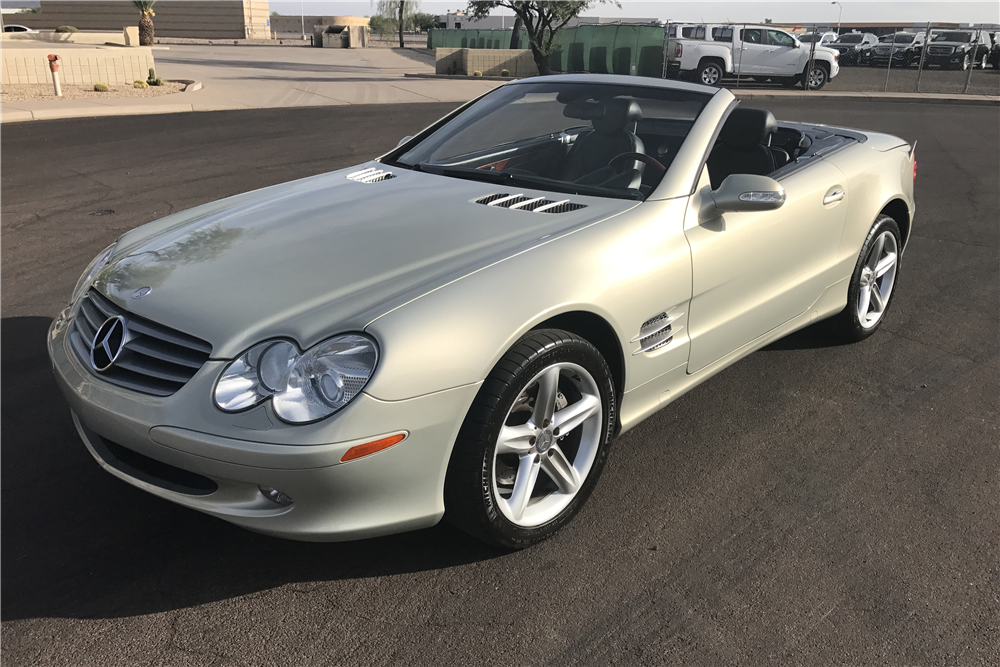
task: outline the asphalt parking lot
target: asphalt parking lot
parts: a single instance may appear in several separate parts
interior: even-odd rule
[[[1000,354],[997,349],[1000,302],[1000,108],[958,105],[757,101],[781,118],[887,131],[918,142],[918,209],[893,308],[879,333],[861,344],[832,347],[816,327],[800,332],[736,364],[619,439],[597,490],[576,520],[555,538],[523,553],[503,553],[484,547],[444,524],[421,532],[354,543],[303,544],[262,537],[147,495],[102,472],[80,443],[48,367],[44,335],[88,260],[123,231],[175,211],[232,194],[357,163],[388,149],[454,106],[449,104],[258,110],[5,124],[2,148],[2,340],[2,650],[4,665],[425,665],[470,664],[521,665],[984,665],[1000,663]]]

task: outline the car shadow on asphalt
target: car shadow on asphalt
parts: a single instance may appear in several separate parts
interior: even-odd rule
[[[3,318],[0,351],[2,403],[2,518],[2,605],[0,617],[3,621],[41,617],[108,618],[139,615],[189,607],[288,585],[401,574],[446,568],[497,557],[505,553],[473,540],[446,523],[418,532],[348,543],[301,543],[258,535],[146,494],[105,473],[85,450],[74,429],[67,406],[52,377],[45,341],[50,319],[40,317]]]

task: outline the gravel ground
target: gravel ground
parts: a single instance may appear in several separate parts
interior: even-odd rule
[[[109,85],[110,90],[106,92],[98,92],[93,90],[93,85],[62,85],[63,99],[102,99],[152,97],[181,92],[186,84],[165,82],[162,86],[145,89],[136,89],[130,84],[121,84]],[[19,102],[50,99],[54,99],[53,87],[50,82],[43,84],[9,84],[0,89],[0,102]]]

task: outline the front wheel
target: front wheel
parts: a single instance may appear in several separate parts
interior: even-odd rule
[[[591,493],[606,461],[616,418],[616,397],[608,365],[594,346],[574,334],[554,329],[532,331],[509,350],[485,380],[462,426],[448,468],[445,485],[446,518],[461,529],[486,542],[508,549],[523,549],[551,536],[574,517]]]
[[[808,90],[818,90],[824,87],[829,79],[829,75],[825,66],[817,63],[810,69],[808,71],[806,78]]]
[[[959,66],[960,70],[964,71],[968,70],[971,64],[971,59],[969,54],[965,54]]]
[[[902,246],[899,228],[894,219],[886,215],[879,215],[864,243],[849,285],[848,302],[844,310],[829,322],[834,333],[848,341],[859,341],[873,334],[881,324],[891,302],[899,269],[900,253]]]

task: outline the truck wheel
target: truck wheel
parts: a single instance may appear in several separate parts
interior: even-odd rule
[[[824,87],[829,79],[829,75],[827,67],[824,63],[814,63],[812,69],[808,71],[807,75],[805,79],[807,83],[806,88],[809,90],[818,90]]]
[[[721,66],[716,61],[707,61],[702,63],[697,71],[696,78],[697,82],[705,85],[714,86],[719,85],[723,76],[723,71]]]

